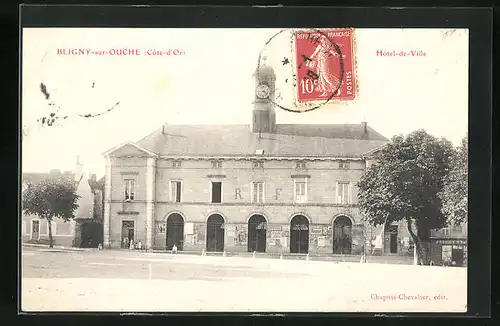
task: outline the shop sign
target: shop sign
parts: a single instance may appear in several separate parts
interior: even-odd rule
[[[321,226],[312,226],[311,229],[311,234],[322,234],[323,230],[323,227]]]
[[[439,239],[441,240],[436,240],[437,245],[438,244],[447,245],[466,245],[467,243],[467,241],[465,240],[461,240],[443,239]]]

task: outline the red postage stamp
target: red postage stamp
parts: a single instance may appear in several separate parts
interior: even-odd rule
[[[297,99],[299,103],[315,102],[322,101],[340,101],[353,100],[356,95],[355,66],[355,56],[353,42],[353,30],[349,28],[343,29],[329,29],[296,31],[293,36],[295,45],[295,65],[297,80]]]

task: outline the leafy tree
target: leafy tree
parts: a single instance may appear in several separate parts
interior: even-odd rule
[[[49,244],[51,249],[53,246],[52,226],[51,223],[54,218],[62,218],[65,222],[73,219],[75,210],[79,207],[77,202],[80,197],[76,193],[76,187],[71,181],[60,179],[50,179],[27,184],[26,190],[24,188],[22,199],[22,209],[25,214],[33,214],[47,221],[49,233]]]
[[[442,204],[439,195],[444,186],[444,179],[448,174],[454,151],[452,144],[445,139],[438,139],[428,134],[423,130],[416,130],[406,137],[396,135],[387,146],[381,149],[376,159],[357,184],[359,188],[358,197],[358,203],[366,221],[375,226],[400,221],[406,221],[408,230],[416,246],[419,264],[429,264],[429,242],[431,229],[439,229],[445,225],[446,219],[442,211]]]
[[[440,195],[440,197],[443,203],[443,212],[448,218],[448,223],[458,225],[467,221],[468,217],[468,141],[466,135],[462,140],[461,144],[457,149],[456,154],[453,159],[450,173],[446,177],[444,181],[444,187]]]

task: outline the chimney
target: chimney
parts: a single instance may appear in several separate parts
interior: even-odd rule
[[[364,121],[362,122],[361,123],[362,126],[361,139],[368,139],[368,130],[367,123],[368,122]]]

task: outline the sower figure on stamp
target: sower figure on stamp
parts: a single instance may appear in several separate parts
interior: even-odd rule
[[[338,63],[334,63],[338,60],[338,55],[326,37],[320,36],[319,43],[310,57],[311,60],[307,60],[306,65],[311,68],[314,68],[314,63],[317,62],[316,67],[318,78],[318,90],[322,92],[320,96],[328,96],[332,94],[336,91],[339,84],[339,72],[337,71]],[[340,88],[337,93],[337,96],[340,92]]]

